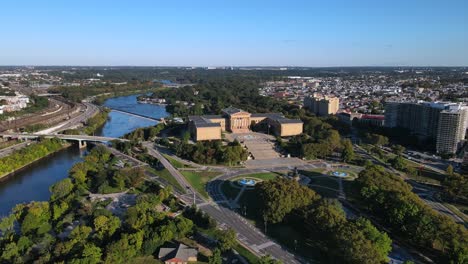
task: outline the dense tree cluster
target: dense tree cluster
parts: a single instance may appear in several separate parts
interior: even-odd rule
[[[131,132],[124,135],[123,137],[126,139],[137,141],[144,141],[153,140],[165,127],[164,123],[160,123],[155,126],[146,127],[142,128],[138,128]]]
[[[147,81],[129,81],[128,84],[122,85],[118,85],[110,83],[102,83],[90,85],[83,85],[79,87],[67,86],[55,87],[49,90],[49,92],[56,93],[61,93],[63,97],[64,97],[72,101],[79,102],[84,99],[91,96],[104,95],[108,95],[96,99],[100,99],[108,98],[108,96],[113,96],[123,94],[142,92],[148,91],[160,85]],[[100,100],[96,103],[100,103],[103,101]]]
[[[70,171],[70,175],[75,183],[75,187],[85,192],[88,191],[100,193],[108,193],[119,192],[131,188],[138,188],[144,182],[145,176],[143,169],[140,167],[134,167],[116,168],[112,166],[116,161],[109,151],[102,146],[97,146],[92,151],[95,155],[89,155],[85,157],[84,161],[73,166]],[[107,168],[105,170],[101,168]]]
[[[444,190],[444,198],[448,200],[466,204],[468,205],[468,175],[455,173],[448,173],[448,174],[442,183]]]
[[[324,158],[332,154],[337,149],[341,148],[341,139],[338,131],[334,129],[331,125],[322,119],[301,111],[300,116],[301,119],[304,123],[304,133],[298,136],[292,137],[287,145],[286,150],[291,154],[309,159]]]
[[[240,162],[247,160],[248,156],[247,150],[237,141],[231,142],[227,145],[224,146],[220,140],[216,140],[214,141],[201,141],[194,144],[187,143],[183,141],[177,142],[170,146],[175,150],[177,156],[202,164],[221,164],[234,165]]]
[[[33,202],[29,204],[20,204],[15,207],[12,214],[0,220],[0,263],[161,263],[153,258],[159,247],[170,241],[187,236],[193,229],[192,221],[182,216],[173,219],[163,210],[159,210],[163,204],[173,200],[170,189],[162,189],[152,181],[145,184],[145,190],[138,193],[135,204],[129,207],[123,217],[118,217],[105,208],[108,202],[94,202],[87,199],[87,195],[82,189],[99,189],[98,185],[94,186],[96,176],[107,175],[111,169],[110,154],[103,149],[98,148],[88,155],[83,163],[79,163],[72,169],[70,177],[58,182],[51,187],[51,199],[47,202]],[[124,171],[125,176],[135,173],[132,171]],[[116,179],[120,176],[111,171]]]
[[[261,79],[255,76],[242,76],[242,79],[237,76],[210,75],[198,80],[196,86],[188,86],[177,89],[171,89],[159,90],[154,93],[152,97],[161,98],[165,98],[169,103],[167,110],[171,113],[178,116],[197,115],[205,113],[216,114],[220,114],[222,109],[231,106],[235,106],[250,112],[284,112],[283,108],[286,103],[268,97],[260,96],[258,90]],[[194,104],[193,106],[187,106],[180,102],[188,102],[189,105]]]
[[[348,220],[338,201],[323,199],[312,190],[299,184],[293,180],[281,178],[259,183],[256,186],[257,199],[260,205],[260,210],[263,215],[263,220],[270,223],[279,223],[288,225],[302,234],[301,247],[322,251],[324,260],[330,263],[383,263],[388,261],[387,256],[391,249],[391,240],[385,233],[381,232],[366,219]]]
[[[362,218],[355,220],[347,220],[344,212],[341,208],[339,203],[322,199],[306,208],[298,212],[299,217],[294,220],[296,228],[302,227],[301,232],[305,232],[306,239],[305,244],[318,248],[326,257],[327,261],[331,263],[354,263],[358,264],[365,263],[388,263],[388,255],[391,250],[391,240],[386,233],[379,231],[369,220]]]
[[[12,172],[36,160],[59,150],[64,147],[63,146],[60,140],[54,138],[52,139],[44,139],[40,142],[36,144],[32,144],[22,149],[14,151],[13,153],[0,159],[0,176],[3,176]]]
[[[381,222],[387,226],[399,236],[403,237],[408,242],[418,247],[427,249],[431,251],[440,253],[441,257],[441,263],[466,263],[468,256],[468,234],[464,226],[457,224],[451,219],[434,211],[423,202],[418,196],[411,191],[411,186],[398,177],[391,174],[376,166],[370,166],[360,173],[355,185],[357,192],[357,198],[362,207],[375,216],[379,218]]]
[[[105,109],[103,110],[87,120],[86,125],[86,127],[84,129],[84,133],[90,135],[92,135],[99,127],[103,126],[106,121],[107,121],[108,115],[110,111],[109,109]]]
[[[319,196],[312,190],[307,187],[302,186],[296,181],[280,177],[273,180],[263,181],[255,185],[255,190],[258,194],[257,196],[260,204],[262,213],[264,220],[270,223],[278,223],[282,221],[287,214],[296,209],[304,207],[319,199]]]
[[[342,155],[341,155],[343,162],[351,162],[355,157],[355,155],[352,143],[351,142],[349,139],[345,139],[342,143],[343,147]]]

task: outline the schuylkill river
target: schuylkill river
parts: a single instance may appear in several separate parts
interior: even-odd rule
[[[11,210],[16,204],[33,201],[44,201],[48,200],[50,196],[49,187],[56,182],[68,176],[68,171],[75,163],[80,162],[87,152],[87,150],[79,150],[76,146],[72,146],[32,164],[22,170],[18,171],[12,176],[0,183],[0,218],[9,214]],[[112,111],[109,115],[109,119],[102,128],[94,134],[99,135],[113,137],[119,137],[140,127],[150,126],[156,124],[156,122],[117,112]],[[149,104],[137,104],[136,95],[131,96],[117,97],[106,100],[104,105],[111,108],[154,117],[159,118],[167,116],[164,106],[153,105]]]

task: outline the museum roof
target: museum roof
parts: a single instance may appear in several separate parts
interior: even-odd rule
[[[230,115],[241,112],[247,112],[243,110],[238,108],[233,107],[229,107],[222,110],[222,111],[227,114]]]
[[[253,114],[250,116],[255,117],[265,117],[267,118],[275,121],[282,124],[290,124],[297,123],[297,124],[304,123],[300,120],[296,119],[291,119],[284,117],[284,115],[280,113],[256,113],[258,114]]]
[[[203,116],[189,116],[189,120],[194,123],[195,126],[198,127],[220,127],[220,124],[218,123],[214,123],[212,122],[208,119]]]

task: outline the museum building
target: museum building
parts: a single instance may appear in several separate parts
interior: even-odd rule
[[[189,130],[193,139],[196,141],[211,140],[217,140],[221,139],[221,133],[225,131],[236,133],[246,133],[250,132],[251,125],[263,124],[268,127],[269,132],[277,136],[284,137],[298,135],[303,132],[303,123],[301,120],[293,119],[289,119],[278,113],[253,114],[236,108],[230,107],[222,110],[222,115],[189,116]]]

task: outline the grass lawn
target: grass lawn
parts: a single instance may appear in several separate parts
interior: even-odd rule
[[[234,181],[244,178],[251,178],[263,180],[271,180],[281,175],[281,174],[273,172],[267,172],[263,173],[257,173],[241,175],[231,180]]]
[[[183,189],[174,177],[173,177],[167,169],[157,170],[153,168],[147,168],[148,171],[152,173],[166,181],[176,189],[184,193],[185,193],[184,187]]]
[[[239,253],[239,255],[243,256],[250,264],[255,264],[259,263],[260,259],[254,254],[247,249],[245,247],[238,243],[237,245],[232,248]]]
[[[273,179],[277,177],[282,174],[271,172],[267,172],[265,173],[258,173],[241,175],[230,180],[226,181],[224,181],[221,187],[223,192],[229,200],[230,199],[235,199],[242,188],[240,186],[237,188],[232,186],[233,182],[245,178],[252,178],[260,180],[269,180]],[[245,190],[248,191],[250,190]]]
[[[181,171],[181,173],[187,180],[191,185],[194,188],[202,195],[206,198],[209,198],[209,196],[205,189],[206,183],[208,182],[215,177],[220,174],[219,172],[201,171]]]
[[[326,188],[324,188],[320,186],[315,185],[309,187],[314,190],[317,193],[324,198],[338,198],[339,193],[338,190],[334,190],[336,191]]]
[[[311,171],[300,171],[300,174],[304,175],[310,178],[311,180],[310,184],[313,185],[318,185],[338,190],[339,186],[337,180],[336,180],[331,176],[327,176],[319,172]]]
[[[193,168],[192,166],[185,164],[173,158],[170,155],[164,154],[163,155],[174,167],[178,169],[181,168]]]

